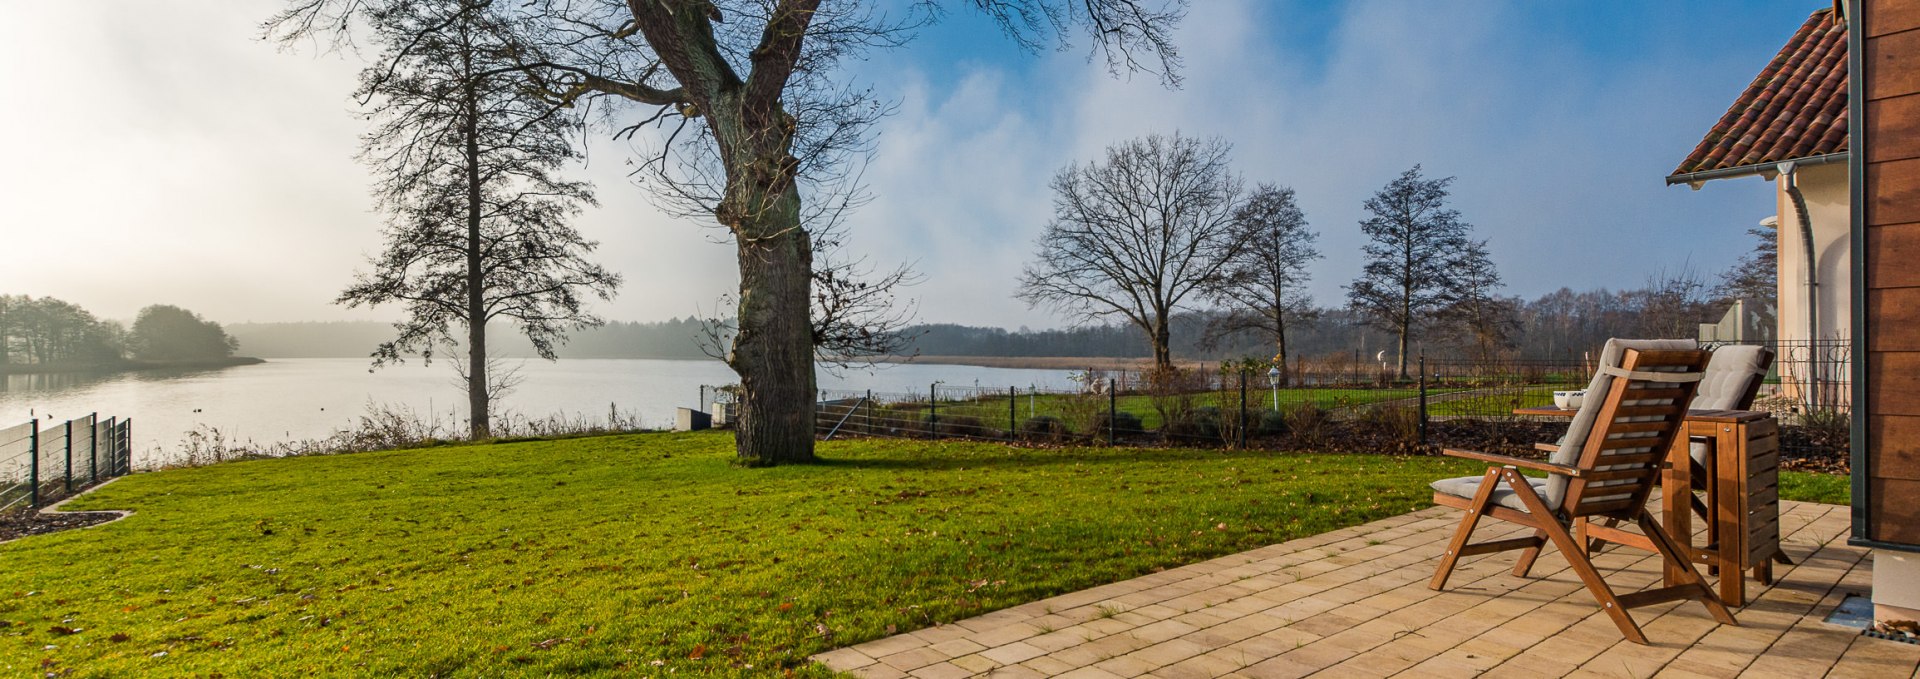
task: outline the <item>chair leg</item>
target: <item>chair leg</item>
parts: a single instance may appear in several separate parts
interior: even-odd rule
[[[1531,538],[1535,545],[1522,551],[1512,572],[1515,577],[1526,577],[1541,551],[1547,539],[1546,531],[1535,530]]]
[[[1472,533],[1489,504],[1499,478],[1499,469],[1489,468],[1484,476],[1478,490],[1440,561],[1435,574],[1430,583],[1430,589],[1437,591],[1443,590],[1445,585],[1462,554],[1462,550],[1467,546]]]
[[[1737,625],[1737,621],[1707,582],[1684,555],[1677,542],[1670,533],[1654,519],[1653,515],[1642,509],[1636,521],[1649,537],[1667,564],[1677,567],[1681,583],[1694,585],[1700,591],[1697,597],[1702,601],[1714,618],[1724,624]],[[1742,573],[1733,573],[1726,577],[1743,577]]]
[[[1600,605],[1602,610],[1609,616],[1627,639],[1643,645],[1648,643],[1647,638],[1614,593],[1601,577],[1586,553],[1564,526],[1549,518],[1554,515],[1529,484],[1526,488],[1514,487],[1515,491],[1532,516],[1548,518],[1540,528],[1566,557],[1571,567]],[[1527,486],[1516,470],[1508,469],[1512,481]]]

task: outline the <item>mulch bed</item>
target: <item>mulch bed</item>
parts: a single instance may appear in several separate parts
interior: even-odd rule
[[[122,517],[119,512],[51,512],[45,513],[29,511],[0,514],[0,541],[7,541],[29,536],[91,526],[107,522]]]

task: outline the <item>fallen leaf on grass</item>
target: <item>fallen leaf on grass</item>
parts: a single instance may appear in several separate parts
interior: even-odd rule
[[[569,639],[559,638],[551,638],[532,644],[533,647],[540,650],[546,650],[565,642]]]
[[[699,660],[703,658],[706,653],[707,647],[703,644],[697,644],[689,655],[689,659]]]

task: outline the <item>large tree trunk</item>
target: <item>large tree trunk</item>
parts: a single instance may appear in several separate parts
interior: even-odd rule
[[[1283,311],[1277,303],[1274,310],[1275,315],[1276,367],[1279,371],[1278,382],[1279,386],[1290,386],[1290,380],[1291,376],[1288,361],[1286,331]]]
[[[474,439],[490,438],[490,407],[488,390],[485,291],[481,256],[484,246],[481,241],[482,199],[480,183],[480,153],[478,145],[478,97],[475,84],[470,81],[465,87],[465,169],[467,186],[466,225],[466,307],[468,363],[466,385],[470,411],[470,436]]]
[[[1150,327],[1146,328],[1151,347],[1155,370],[1163,374],[1172,368],[1170,349],[1170,325],[1167,312],[1159,312],[1155,317]]]
[[[1403,325],[1398,337],[1398,356],[1397,360],[1398,364],[1398,375],[1400,379],[1404,380],[1409,378],[1407,357],[1409,344],[1410,323],[1407,325]]]
[[[741,226],[738,249],[741,279],[737,311],[739,332],[734,341],[729,361],[741,379],[742,393],[741,410],[736,431],[736,451],[739,462],[750,467],[814,460],[816,382],[810,312],[811,279],[811,242],[799,223],[799,199],[790,189],[772,200],[769,209]]]

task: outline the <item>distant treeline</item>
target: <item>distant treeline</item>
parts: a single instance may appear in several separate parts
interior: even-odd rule
[[[1600,290],[1577,292],[1565,288],[1532,300],[1508,299],[1511,315],[1498,358],[1576,360],[1612,337],[1695,337],[1698,324],[1716,321],[1725,310],[1724,301],[1710,296],[1700,281],[1668,279],[1650,281],[1646,287],[1621,291]],[[914,352],[928,356],[1083,357],[1139,358],[1152,355],[1138,329],[1118,324],[1054,330],[1009,329],[948,324],[926,324],[909,328]],[[393,336],[391,325],[375,322],[305,322],[301,323],[237,323],[226,326],[244,354],[266,358],[325,357],[368,357],[379,343]],[[558,352],[562,358],[704,359],[701,321],[692,317],[658,322],[614,322],[598,328],[574,332]],[[1306,358],[1371,356],[1395,345],[1391,334],[1365,323],[1348,309],[1319,309],[1312,320],[1289,331],[1293,355]],[[1252,333],[1228,335],[1210,347],[1200,343],[1209,315],[1190,313],[1173,317],[1173,355],[1183,359],[1269,358],[1275,352]],[[1479,357],[1478,338],[1461,329],[1442,326],[1425,335],[1431,340],[1418,350],[1434,359]],[[493,338],[502,357],[533,357],[534,351],[515,333],[499,332]]]
[[[0,295],[0,372],[63,370],[113,369],[145,364],[216,363],[231,361],[236,349],[233,339],[217,324],[183,308],[167,305],[151,305],[140,311],[131,329],[117,321],[100,319],[84,308],[56,298]]]

